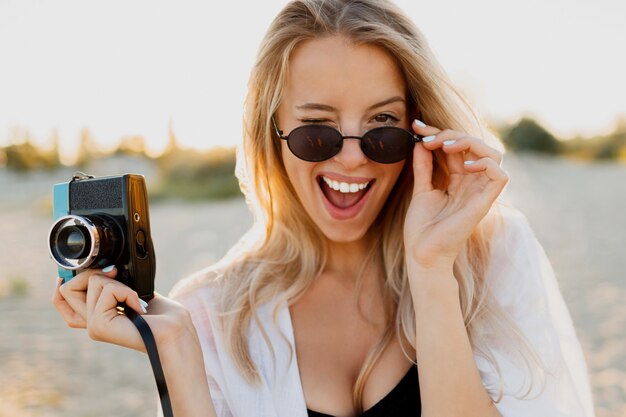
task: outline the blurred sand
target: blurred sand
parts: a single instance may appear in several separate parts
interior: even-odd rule
[[[115,346],[92,342],[84,331],[70,330],[49,303],[56,270],[47,254],[46,239],[51,220],[46,208],[52,182],[66,181],[67,173],[52,175],[36,174],[24,179],[0,172],[0,294],[0,417],[83,416],[153,417],[159,404],[147,356]],[[504,166],[512,177],[504,196],[525,214],[551,260],[577,330],[589,366],[597,417],[626,416],[626,303],[626,257],[622,252],[626,245],[626,166],[613,163],[590,164],[531,156],[515,156],[506,154]],[[242,198],[225,202],[192,204],[177,202],[153,204],[150,212],[157,259],[157,291],[166,294],[177,280],[219,259],[252,223]],[[27,286],[25,296],[11,295],[11,281]]]

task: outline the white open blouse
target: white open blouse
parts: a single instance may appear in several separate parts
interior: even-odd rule
[[[495,338],[489,342],[500,368],[504,383],[504,395],[496,406],[503,417],[590,417],[594,416],[592,397],[585,360],[568,311],[549,261],[523,214],[512,208],[497,202],[498,210],[504,218],[503,227],[497,227],[493,235],[490,266],[485,280],[504,309],[508,312],[555,375],[546,374],[546,388],[540,393],[541,384],[535,384],[527,399],[519,399],[526,391],[529,380],[522,367],[507,352],[506,345]],[[262,382],[260,386],[250,386],[239,373],[228,352],[214,312],[213,301],[217,288],[197,285],[199,275],[181,281],[171,292],[189,311],[201,342],[211,395],[218,417],[308,417],[295,354],[290,362],[290,350],[284,338],[273,324],[272,315],[274,303],[267,303],[259,308],[258,313],[274,349],[276,362],[262,337],[258,327],[252,324],[249,331],[250,353],[260,372]],[[498,394],[499,381],[496,373],[485,359],[475,354],[475,360],[487,392],[495,400]],[[279,307],[277,319],[280,328],[290,343],[294,346],[294,335],[288,306],[284,303]]]

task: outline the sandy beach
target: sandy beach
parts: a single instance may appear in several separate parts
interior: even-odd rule
[[[52,417],[65,416],[88,417],[154,417],[158,406],[157,392],[147,357],[143,354],[107,344],[93,342],[84,331],[68,329],[49,301],[57,272],[47,253],[47,234],[52,222],[47,209],[51,183],[67,180],[65,172],[53,175],[37,174],[24,178],[0,172],[0,274],[0,417]],[[597,417],[624,417],[626,413],[626,258],[626,165],[614,163],[587,163],[533,156],[518,156],[506,154],[504,166],[512,178],[503,196],[524,213],[551,261],[582,345],[590,374]],[[165,295],[176,281],[217,260],[251,225],[252,219],[242,198],[227,201],[195,203],[165,202],[151,205],[150,214],[157,261],[156,289]]]

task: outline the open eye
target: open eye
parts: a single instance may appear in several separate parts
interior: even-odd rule
[[[377,123],[380,123],[388,125],[390,124],[394,124],[400,120],[396,117],[389,114],[383,113],[380,114],[376,115],[372,120]]]

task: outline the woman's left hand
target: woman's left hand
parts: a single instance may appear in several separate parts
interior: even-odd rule
[[[452,271],[452,266],[463,245],[486,214],[509,180],[509,176],[500,166],[502,159],[502,153],[486,144],[482,139],[469,136],[461,132],[450,130],[443,130],[430,126],[422,127],[413,122],[413,129],[417,133],[431,139],[416,144],[413,157],[414,187],[411,201],[406,217],[404,231],[405,250],[409,267],[414,266],[426,269],[437,268]],[[433,185],[433,151],[439,148],[443,149],[449,169],[450,178],[447,190],[436,189]]]

